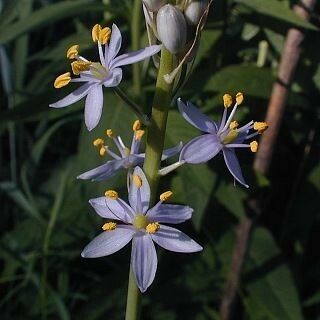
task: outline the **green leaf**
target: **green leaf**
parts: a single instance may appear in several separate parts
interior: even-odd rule
[[[234,0],[237,2],[245,5],[251,8],[260,14],[270,16],[288,23],[311,30],[317,30],[319,29],[307,21],[301,18],[296,14],[287,6],[285,6],[283,2],[275,0],[262,1],[260,0]]]
[[[105,9],[102,4],[98,4],[92,0],[77,0],[75,1],[64,1],[54,4],[48,6],[42,9],[40,9],[32,13],[26,18],[17,22],[10,24],[12,25],[1,26],[0,37],[0,44],[6,43],[12,40],[21,35],[29,32],[44,25],[66,18],[70,16],[76,16],[82,13],[87,13],[91,11],[97,11]]]
[[[256,228],[253,233],[247,266],[250,269],[251,279],[247,281],[246,288],[249,293],[244,299],[250,319],[254,320],[259,319],[278,319],[299,320],[303,319],[298,294],[290,269],[279,259],[280,251],[270,233],[265,228]]]

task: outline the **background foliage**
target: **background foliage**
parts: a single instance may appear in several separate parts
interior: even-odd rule
[[[290,95],[269,176],[263,178],[252,170],[252,154],[244,150],[239,154],[243,169],[251,188],[234,187],[232,179],[220,156],[207,165],[185,166],[162,181],[161,192],[171,186],[175,194],[173,202],[190,204],[195,210],[192,220],[181,227],[205,246],[202,254],[182,255],[159,251],[159,264],[156,280],[143,299],[144,319],[150,320],[193,319],[197,320],[218,319],[219,304],[230,264],[236,226],[249,211],[247,202],[254,197],[262,198],[261,215],[255,228],[245,265],[234,319],[315,319],[320,313],[320,260],[319,251],[320,209],[319,200],[320,182],[319,141],[320,37],[315,25],[319,25],[319,15],[313,14],[311,23],[304,22],[292,13],[290,6],[295,1],[281,0],[215,0],[211,11],[191,77],[178,95],[194,102],[216,120],[222,112],[221,95],[226,92],[234,94],[241,90],[245,93],[246,103],[239,111],[239,120],[263,119],[288,28],[293,25],[306,29],[307,34],[299,67]],[[84,260],[80,258],[81,249],[99,232],[103,222],[88,205],[88,198],[100,196],[106,188],[117,188],[125,198],[124,175],[99,183],[75,180],[78,174],[103,162],[92,145],[92,139],[102,135],[105,128],[114,128],[129,144],[131,123],[136,118],[111,91],[106,92],[103,119],[94,133],[87,133],[83,123],[83,101],[62,110],[49,109],[48,104],[69,92],[70,88],[55,91],[52,84],[55,77],[70,67],[64,53],[71,44],[78,43],[85,54],[93,58],[94,52],[89,30],[96,23],[109,24],[116,22],[124,34],[124,49],[130,49],[133,0],[100,1],[80,0],[67,1],[47,0],[2,1],[0,21],[0,55],[1,69],[0,104],[0,201],[1,205],[0,244],[0,313],[2,319],[38,319],[47,315],[51,319],[123,319],[127,284],[129,248],[104,259]],[[131,67],[125,68],[125,79],[120,86],[146,108],[151,104],[156,72],[151,63],[141,66],[141,92],[133,89]],[[167,146],[195,137],[198,133],[181,118],[173,103],[168,122]],[[140,19],[139,38],[141,46],[147,43],[144,22]],[[267,58],[260,61],[265,52]],[[319,3],[314,12],[319,12]]]

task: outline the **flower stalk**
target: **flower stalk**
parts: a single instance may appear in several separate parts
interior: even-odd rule
[[[170,73],[173,68],[173,58],[171,53],[163,47],[161,53],[161,57],[159,70],[157,78],[155,95],[152,108],[151,123],[148,129],[146,145],[146,155],[144,165],[144,171],[149,182],[151,193],[150,203],[154,204],[155,202],[159,179],[159,170],[161,158],[163,150],[167,119],[171,98],[173,85],[167,83],[164,79],[164,75]],[[137,320],[140,318],[141,300],[141,294],[137,286],[132,270],[130,267],[126,312],[126,320]]]

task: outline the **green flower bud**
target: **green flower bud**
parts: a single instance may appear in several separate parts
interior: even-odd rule
[[[157,31],[160,39],[163,44],[171,53],[175,54],[184,49],[186,44],[187,32],[187,25],[183,13],[176,7],[172,5],[168,4],[160,8],[157,15]]]
[[[199,23],[200,19],[206,8],[208,4],[208,1],[206,0],[198,0],[200,1],[195,1],[191,2],[186,8],[185,11],[184,15],[185,14],[186,21],[191,25],[196,25]]]

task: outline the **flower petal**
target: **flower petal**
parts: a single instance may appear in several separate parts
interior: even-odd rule
[[[177,102],[179,110],[181,114],[184,118],[186,120],[192,125],[202,131],[208,133],[216,133],[217,131],[216,125],[212,120],[202,113],[201,112],[198,108],[194,106],[191,102],[187,101],[187,106],[179,97],[177,101]]]
[[[123,54],[114,59],[111,63],[110,68],[111,69],[118,67],[135,63],[145,59],[152,56],[160,51],[162,46],[160,45],[151,45],[153,46],[146,47],[142,49],[135,51]]]
[[[103,94],[102,87],[99,83],[99,85],[93,86],[89,92],[88,93],[85,104],[85,112],[84,114],[86,127],[90,131],[95,128],[98,124],[101,117],[103,104]]]
[[[122,70],[121,68],[117,68],[113,70],[112,69],[110,76],[105,81],[104,79],[103,85],[106,87],[114,87],[118,86],[122,79]]]
[[[107,64],[107,65],[110,69],[110,64],[116,56],[118,53],[121,47],[122,42],[122,38],[121,33],[118,27],[114,24],[113,23],[112,28],[111,37],[109,45],[107,55],[106,53],[105,57]]]
[[[234,149],[223,148],[223,153],[225,162],[230,172],[237,181],[244,186],[248,188],[249,187],[246,183],[243,177],[241,169]]]
[[[187,206],[181,205],[164,204],[160,204],[155,206],[149,210],[148,211],[146,215],[148,217],[148,221],[153,222],[176,224],[181,223],[191,218],[193,210],[192,208]]]
[[[139,176],[142,180],[142,185],[139,189],[133,181],[130,185],[129,196],[129,202],[131,206],[135,211],[139,210],[139,202],[138,193],[140,190],[141,200],[141,206],[142,212],[140,213],[144,213],[148,210],[149,206],[150,196],[150,187],[148,182],[144,173],[140,167],[136,167],[134,170],[133,175],[135,175]]]
[[[161,160],[166,160],[166,159],[171,157],[175,155],[180,152],[183,146],[183,144],[181,141],[180,143],[173,147],[168,149],[164,150],[162,155]]]
[[[193,139],[184,146],[181,151],[179,161],[185,161],[186,163],[190,163],[194,164],[206,162],[211,159],[215,156],[220,152],[222,148],[222,144],[220,142],[218,138],[215,134],[204,134],[204,135],[197,137]]]
[[[57,108],[62,108],[70,105],[78,101],[84,97],[95,83],[93,82],[87,82],[68,95],[64,98],[56,102],[49,105],[50,107]]]
[[[94,209],[98,215],[104,218],[111,219],[119,220],[119,217],[115,216],[111,210],[110,210],[106,204],[106,197],[97,197],[99,198],[90,199],[89,202],[90,204]]]
[[[118,225],[116,229],[110,231],[106,231],[102,233],[92,240],[84,249],[81,254],[82,257],[87,258],[94,258],[101,257],[113,254],[114,252],[118,251],[123,248],[126,244],[130,242],[136,232],[135,228],[130,226]]]
[[[141,292],[145,292],[152,283],[155,277],[157,266],[157,256],[154,244],[149,234],[142,234],[139,236],[135,236],[133,239],[132,246],[131,263],[136,280],[138,286]]]
[[[77,179],[82,179],[87,180],[85,179],[90,179],[93,181],[101,181],[110,177],[117,173],[120,169],[122,169],[126,160],[127,159],[121,159],[119,160],[111,160],[104,164],[93,169],[83,173],[78,176]]]
[[[170,251],[186,253],[201,251],[203,248],[197,243],[188,236],[182,232],[174,228],[165,225],[161,225],[159,230],[155,233],[151,235],[152,239],[160,246]]]
[[[113,198],[106,197],[106,204],[109,209],[117,218],[117,219],[122,221],[126,223],[130,223],[131,224],[134,218],[135,214],[131,207],[124,201],[120,198],[116,199],[111,199]]]

